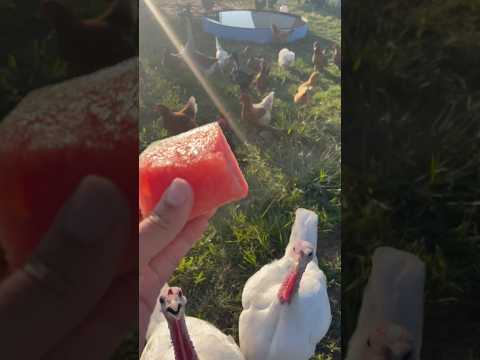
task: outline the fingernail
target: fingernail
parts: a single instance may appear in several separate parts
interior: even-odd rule
[[[122,215],[125,211],[126,204],[120,192],[116,189],[114,185],[107,180],[101,178],[90,176],[81,182],[71,199],[66,210],[65,229],[75,240],[87,244],[92,243],[107,235],[112,231],[114,226],[121,226],[125,219]]]
[[[167,189],[165,197],[165,201],[172,207],[178,207],[184,204],[187,199],[188,193],[188,186],[184,180],[178,178],[174,179],[170,186]]]

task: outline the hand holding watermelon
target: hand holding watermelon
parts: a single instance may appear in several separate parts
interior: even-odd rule
[[[0,247],[4,253],[10,272],[22,266],[48,231],[60,209],[86,175],[96,175],[109,179],[127,196],[131,210],[131,221],[136,223],[138,215],[138,75],[138,59],[132,59],[117,65],[86,76],[71,79],[61,83],[35,90],[28,94],[0,124],[0,205]],[[131,227],[131,242],[120,270],[124,273],[138,268],[136,254],[138,237],[137,228]]]
[[[170,277],[174,271],[181,259],[200,238],[207,227],[209,218],[213,215],[214,209],[205,215],[200,216],[189,221],[194,202],[194,193],[192,188],[185,180],[176,178],[167,189],[159,202],[151,213],[139,225],[139,264],[140,268],[139,289],[139,327],[140,347],[144,345],[148,322],[155,306],[155,302],[160,290]]]
[[[125,251],[130,241],[130,229],[136,227],[132,223],[127,199],[116,186],[106,179],[95,177],[86,177],[58,213],[52,225],[24,267],[16,270],[0,284],[0,337],[2,341],[2,357],[7,359],[70,358],[73,353],[80,358],[107,358],[118,342],[137,321],[137,282],[136,275],[121,278],[117,277],[119,264],[123,261]],[[104,325],[115,323],[115,331]],[[95,347],[85,346],[94,343]]]

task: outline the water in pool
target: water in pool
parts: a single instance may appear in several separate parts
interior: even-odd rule
[[[220,12],[220,22],[224,25],[236,27],[247,28],[255,28],[255,25],[251,11],[236,11],[232,12]]]
[[[270,28],[272,24],[275,24],[281,28],[290,28],[294,26],[296,19],[295,17],[279,13],[267,12],[236,10],[238,11],[223,11],[219,13],[219,21],[222,25],[234,27],[251,29]]]

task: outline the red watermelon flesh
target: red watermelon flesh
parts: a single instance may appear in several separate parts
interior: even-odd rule
[[[0,125],[0,245],[5,253],[8,264],[11,269],[22,265],[48,230],[56,214],[84,177],[88,175],[96,175],[108,178],[126,194],[131,205],[133,223],[137,222],[138,186],[138,59],[134,58],[96,73],[37,90],[27,95]],[[130,254],[138,251],[138,230],[132,225]],[[132,269],[138,259],[132,257],[127,259],[123,270]]]
[[[248,193],[248,185],[218,123],[214,122],[172,137],[152,143],[144,150],[140,156],[139,186],[140,206],[141,211],[144,216],[151,212],[167,188],[175,178],[183,178],[192,186],[194,193],[194,203],[190,219],[206,213],[228,203],[245,198]]]

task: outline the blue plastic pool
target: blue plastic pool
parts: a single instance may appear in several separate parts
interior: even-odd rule
[[[218,37],[232,40],[252,42],[262,44],[268,43],[272,42],[272,33],[271,28],[272,24],[276,25],[282,30],[293,30],[288,39],[289,43],[300,39],[306,36],[308,28],[306,19],[296,15],[288,13],[269,11],[245,10],[222,10],[203,17],[202,25],[204,31]]]

